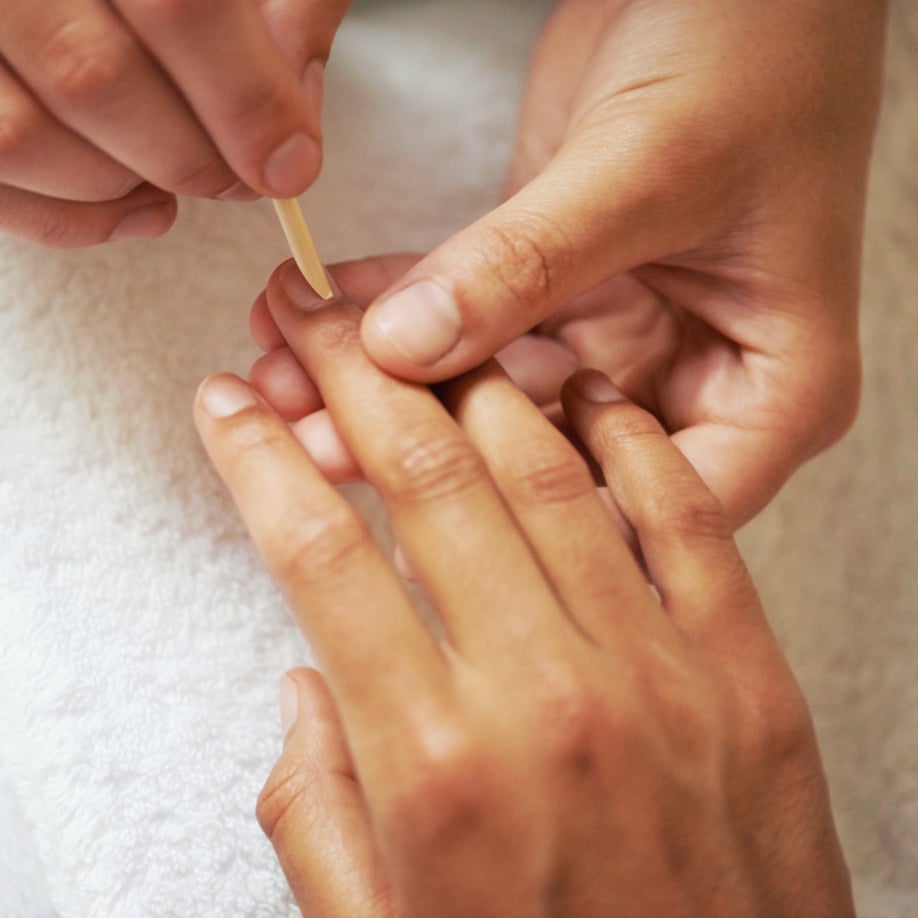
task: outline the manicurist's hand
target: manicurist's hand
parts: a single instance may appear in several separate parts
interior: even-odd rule
[[[150,237],[166,232],[176,216],[176,195],[216,196],[243,201],[261,195],[284,197],[300,194],[317,176],[321,158],[320,118],[324,63],[350,0],[82,0],[4,0],[0,48],[0,231],[51,246],[83,246],[118,238]]]
[[[538,329],[500,356],[519,383],[542,402],[555,401],[561,381],[578,365],[601,368],[633,399],[658,416],[737,525],[759,510],[801,462],[828,446],[848,427],[856,411],[860,378],[857,327],[862,211],[882,60],[885,3],[879,0],[779,0],[767,3],[737,3],[732,0],[561,0],[538,47],[520,125],[507,202],[406,270],[406,261],[367,264],[367,276],[384,282],[362,325],[362,339],[377,364],[407,379],[437,382],[469,369],[534,328]]]
[[[582,458],[493,362],[437,391],[388,377],[367,357],[359,341],[360,310],[341,299],[323,305],[302,286],[292,299],[293,267],[286,287],[274,277],[266,302],[281,333],[316,385],[339,432],[388,507],[396,536],[443,628],[428,630],[365,524],[327,481],[280,417],[249,385],[230,375],[212,378],[201,388],[194,413],[203,441],[326,672],[299,670],[285,677],[282,693],[287,730],[283,753],[259,800],[258,813],[303,911],[316,918],[623,916],[842,916],[854,914],[808,709],[778,648],[732,538],[725,511],[651,415],[621,397],[602,373],[584,370],[564,386],[563,403],[571,423],[601,466],[614,499],[637,533],[656,595],[605,510]]]

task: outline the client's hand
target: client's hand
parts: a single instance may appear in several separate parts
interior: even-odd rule
[[[51,246],[82,246],[117,238],[155,236],[169,229],[176,215],[175,194],[218,196],[244,201],[260,194],[283,197],[302,193],[318,173],[321,155],[320,117],[324,61],[350,0],[129,0],[70,2],[4,1],[0,48],[0,231]]]
[[[846,430],[856,411],[860,378],[857,328],[862,212],[882,61],[885,4],[879,0],[775,0],[761,4],[728,0],[562,0],[538,47],[505,204],[452,238],[409,270],[403,260],[389,266],[362,325],[363,343],[380,366],[402,377],[426,382],[449,378],[477,364],[537,325],[539,331],[502,356],[517,381],[540,400],[555,400],[562,379],[578,364],[603,369],[629,397],[658,416],[737,525],[759,511],[801,462],[825,448]]]
[[[210,456],[232,492],[256,543],[316,651],[326,675],[300,669],[284,680],[285,747],[259,801],[258,812],[302,909],[315,918],[622,916],[846,916],[854,911],[808,709],[767,624],[721,506],[650,415],[622,398],[600,372],[582,371],[566,385],[562,399],[571,423],[601,465],[614,498],[638,535],[655,594],[614,526],[578,453],[492,362],[438,392],[389,378],[368,359],[359,341],[360,310],[346,302],[291,301],[274,279],[268,301],[274,320],[317,386],[340,433],[389,508],[396,536],[440,620],[442,631],[425,627],[398,577],[363,522],[327,481],[278,415],[245,382],[225,375],[205,382],[196,405],[196,421]]]

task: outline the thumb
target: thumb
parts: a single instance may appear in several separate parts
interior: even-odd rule
[[[694,240],[680,237],[681,227],[690,226],[692,235],[705,233],[705,220],[685,221],[693,191],[684,158],[652,131],[631,125],[613,154],[608,149],[607,134],[616,130],[606,125],[599,138],[587,134],[568,143],[536,178],[499,207],[447,241],[422,260],[367,310],[362,327],[363,344],[373,359],[387,371],[416,381],[433,382],[449,378],[476,366],[568,302],[612,276],[691,244]],[[672,194],[673,180],[678,175],[679,194]]]
[[[298,669],[286,674],[281,681],[281,715],[286,732],[283,751],[257,802],[258,821],[272,844],[302,913],[319,918],[347,915],[356,918],[379,918],[393,914],[388,884],[373,841],[368,816],[338,713],[323,677],[316,670]]]

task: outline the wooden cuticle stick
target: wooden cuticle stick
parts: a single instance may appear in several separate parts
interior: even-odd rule
[[[274,199],[273,203],[293,257],[304,277],[317,294],[325,300],[331,299],[334,295],[326,270],[318,254],[312,237],[297,199]]]

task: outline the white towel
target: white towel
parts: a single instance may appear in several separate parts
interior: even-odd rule
[[[0,918],[288,916],[297,913],[253,814],[254,800],[279,750],[276,678],[310,657],[199,447],[190,419],[190,402],[198,380],[216,368],[244,371],[256,353],[247,336],[248,306],[286,250],[270,206],[184,201],[177,228],[156,242],[122,243],[79,252],[49,252],[9,239],[0,244]],[[918,702],[914,673],[918,495],[913,415],[918,379],[911,357],[918,321],[907,309],[915,275],[916,221],[900,202],[915,186],[918,92],[914,60],[916,15],[902,1],[897,16],[890,95],[874,190],[865,323],[868,385],[862,423],[844,445],[803,472],[743,539],[780,632],[815,706],[846,844],[863,890],[866,916],[907,915],[918,879],[909,840],[918,836]],[[505,166],[529,48],[550,0],[415,0],[358,6],[338,40],[328,78],[324,177],[302,200],[323,253],[330,260],[393,249],[427,248],[495,203]],[[354,498],[375,518],[375,504],[358,488]]]

